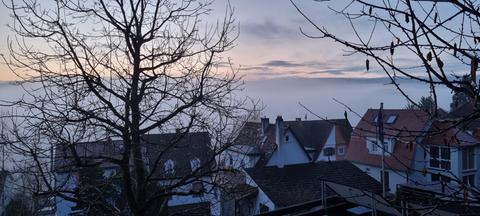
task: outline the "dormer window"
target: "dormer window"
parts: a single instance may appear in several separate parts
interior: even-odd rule
[[[170,160],[167,160],[164,164],[164,170],[166,174],[173,174],[175,170],[174,169],[174,161],[169,159]]]
[[[397,115],[390,115],[387,120],[386,123],[388,124],[392,124],[396,121],[397,117]]]
[[[200,159],[196,158],[195,158],[191,160],[190,161],[191,170],[194,171],[200,168]]]

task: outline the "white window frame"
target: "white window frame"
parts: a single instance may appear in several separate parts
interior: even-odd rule
[[[337,150],[337,154],[340,155],[345,155],[345,146],[343,145],[341,146],[339,146]]]
[[[166,174],[173,174],[175,173],[175,169],[174,168],[175,164],[173,160],[169,159],[170,160],[165,161],[164,166],[164,170]]]
[[[195,158],[191,160],[190,161],[191,170],[194,171],[198,169],[199,169],[201,164],[200,160],[201,159]]]
[[[325,147],[323,150],[323,156],[328,157],[335,156],[335,148],[333,147]],[[326,154],[329,153],[331,154]],[[328,152],[327,150],[328,148]]]
[[[368,153],[373,154],[381,155],[382,153],[382,148],[375,143],[378,143],[375,138],[371,137],[367,137],[366,139],[367,141],[367,145]],[[385,138],[384,141],[385,155],[389,155],[393,152],[395,141],[394,139]]]
[[[466,147],[468,148],[462,149],[461,158],[462,156],[461,165],[462,171],[467,171],[476,170],[476,161],[475,152],[475,148],[471,147]],[[473,160],[473,167],[471,167],[465,168],[464,159],[466,152],[470,152],[471,154],[470,153],[471,158],[467,157],[467,164],[468,164],[470,160]]]
[[[429,153],[428,151],[429,159],[428,164],[430,168],[445,170],[451,170],[452,168],[452,160],[451,162],[452,155],[451,148],[449,147],[440,146],[436,145],[430,145],[429,148]],[[431,153],[432,151],[432,147],[437,148],[438,148],[438,157],[436,157],[437,161],[438,161],[438,167],[436,166],[432,166],[431,160],[436,158],[434,158],[433,158]],[[449,154],[449,158],[443,158],[442,155],[442,149],[448,149]],[[448,169],[444,168],[442,168],[442,162],[447,162],[450,164]]]

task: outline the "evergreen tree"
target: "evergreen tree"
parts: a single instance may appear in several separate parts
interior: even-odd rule
[[[430,96],[424,97],[426,96],[422,96],[420,100],[417,104],[419,106],[417,106],[413,104],[407,104],[409,105],[405,106],[405,109],[413,109],[413,110],[417,109],[433,112],[435,108],[435,103],[434,99]]]
[[[450,111],[452,111],[465,104],[471,102],[471,97],[468,96],[465,92],[461,91],[455,91],[453,95],[452,96],[452,101],[450,105]],[[466,82],[462,86],[466,88],[468,84],[467,83],[471,80],[469,75],[465,75],[461,77],[461,82]]]

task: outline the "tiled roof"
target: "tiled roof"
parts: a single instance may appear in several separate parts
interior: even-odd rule
[[[154,168],[154,165],[157,161],[157,165],[155,172],[157,177],[168,178],[186,176],[192,172],[191,161],[198,158],[202,169],[198,170],[197,175],[202,176],[212,168],[216,164],[213,160],[213,151],[210,145],[210,138],[208,133],[204,132],[198,132],[196,133],[181,133],[159,134],[145,135],[144,140],[147,144],[147,149],[146,153],[148,158],[150,170]],[[174,171],[173,175],[165,174],[164,165],[167,160],[172,160],[174,163]]]
[[[323,120],[301,121],[286,121],[285,124],[287,127],[291,129],[300,143],[304,148],[311,148],[315,149],[315,153],[312,158],[315,160],[321,152],[333,128],[336,127],[336,132],[335,137],[341,139],[337,139],[337,143],[341,144],[341,143],[345,144],[350,138],[351,126],[347,120],[343,119],[333,119],[329,120]]]
[[[157,177],[173,178],[188,175],[192,170],[190,160],[198,158],[201,166],[207,169],[211,167],[212,163],[204,165],[212,159],[212,151],[210,147],[210,141],[209,134],[205,132],[197,132],[195,133],[180,133],[158,134],[148,134],[141,137],[146,147],[145,155],[146,153],[149,168],[154,169]],[[92,163],[99,160],[92,160],[91,157],[105,157],[120,158],[121,148],[124,142],[120,140],[109,141],[87,142],[78,143],[74,144],[77,153],[80,159]],[[66,172],[75,170],[76,166],[75,159],[70,148],[64,147],[62,148],[58,147],[55,153],[55,158],[54,167],[57,172]],[[164,169],[164,163],[168,160],[174,161],[174,173],[167,175]],[[105,162],[101,164],[104,168],[115,165]],[[198,174],[201,174],[204,170],[202,168]]]
[[[266,128],[264,136],[262,134],[261,123],[257,122],[246,122],[241,129],[232,146],[230,150],[242,149],[246,146],[254,147],[260,156],[260,160],[257,164],[261,166],[267,163],[269,158],[270,158],[271,154],[276,148],[275,139],[275,124],[269,124]]]
[[[386,167],[398,170],[408,170],[412,165],[412,161],[416,144],[416,139],[422,136],[428,122],[429,117],[426,112],[419,110],[389,109],[385,109],[383,112],[385,138],[395,138],[396,140],[395,146],[393,150],[393,155],[385,157],[385,163]],[[377,166],[381,166],[381,155],[369,154],[366,141],[366,137],[376,137],[376,127],[375,120],[378,114],[378,109],[369,109],[364,115],[353,131],[351,137],[350,142],[347,147],[346,153],[344,159],[365,164]],[[397,116],[395,121],[390,124],[386,124],[387,119],[393,115]]]
[[[259,167],[246,170],[248,174],[258,186],[274,203],[276,207],[283,207],[315,200],[321,198],[322,191],[320,181],[323,180],[348,186],[375,193],[380,193],[382,189],[380,183],[359,169],[349,161],[333,161],[329,162],[321,162],[304,164],[290,165],[280,168],[275,166],[263,167]],[[333,191],[328,190],[326,195],[333,195]]]
[[[315,149],[314,160],[321,151],[334,125],[337,128],[336,133],[337,143],[341,144],[345,144],[349,142],[352,128],[348,121],[344,119],[333,119],[331,120],[320,120],[298,121],[284,121],[284,129],[291,130],[300,143],[305,148],[310,148]],[[253,145],[258,146],[258,150],[262,157],[257,165],[263,166],[268,160],[272,152],[276,149],[275,124],[269,124],[266,129],[265,137],[262,136],[260,123],[252,122],[247,122],[240,132],[234,144],[239,145]]]
[[[422,142],[422,144],[431,145],[443,145],[456,147],[457,146],[472,146],[480,144],[478,140],[471,135],[466,132],[462,131],[455,127],[453,123],[447,122],[434,121],[428,132]]]
[[[54,170],[57,172],[69,172],[78,169],[78,162],[84,163],[91,165],[94,163],[100,163],[99,165],[103,168],[113,167],[114,165],[106,161],[102,158],[108,157],[118,159],[121,157],[121,152],[120,148],[122,145],[122,141],[116,140],[105,140],[107,141],[87,142],[82,142],[76,143],[72,145],[68,144],[57,144],[55,151]],[[82,161],[76,161],[77,156],[81,160]],[[76,156],[73,154],[73,150],[75,150]]]

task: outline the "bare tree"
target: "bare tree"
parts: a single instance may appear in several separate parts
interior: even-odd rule
[[[237,124],[246,105],[245,100],[238,100],[234,93],[241,88],[241,78],[221,54],[231,49],[238,34],[231,6],[227,5],[223,19],[209,25],[205,20],[211,12],[212,1],[180,0],[110,0],[88,1],[64,0],[49,3],[33,0],[19,1],[5,0],[4,4],[10,9],[13,20],[11,27],[17,36],[9,41],[10,55],[3,59],[20,80],[20,84],[28,94],[16,101],[3,101],[3,106],[14,107],[15,113],[3,117],[9,119],[10,130],[3,138],[14,152],[23,156],[21,160],[35,172],[36,181],[33,187],[36,195],[54,195],[70,201],[86,204],[88,200],[80,200],[74,189],[65,188],[63,184],[54,184],[51,160],[55,151],[63,150],[73,157],[71,169],[112,164],[118,168],[122,190],[125,195],[129,214],[135,215],[160,214],[168,197],[172,195],[188,195],[190,192],[175,192],[175,188],[191,183],[193,177],[211,176],[222,169],[215,165],[215,158],[229,143],[232,125]],[[146,141],[142,139],[146,134],[176,131],[184,135],[196,131],[206,131],[210,133],[212,150],[209,161],[202,162],[202,166],[209,167],[208,171],[195,173],[181,178],[171,185],[152,190],[151,184],[159,181],[154,174],[164,167],[159,164],[165,155],[160,151],[153,163],[147,164],[144,152]],[[106,141],[116,137],[121,138],[114,148],[118,151],[116,155],[101,154],[87,155],[79,149],[80,143]],[[107,205],[104,209],[112,214],[126,214],[117,208]],[[176,142],[172,141],[168,146],[173,148]],[[164,200],[156,206],[158,200]]]
[[[335,6],[328,6],[339,18],[344,20],[350,34],[344,32],[339,33],[337,27],[329,26],[329,23],[321,23],[314,21],[313,15],[309,15],[295,0],[290,0],[299,13],[312,25],[313,31],[300,30],[306,36],[313,39],[329,40],[346,47],[345,55],[357,55],[364,59],[365,69],[369,73],[382,72],[390,79],[391,83],[409,102],[408,108],[419,108],[428,112],[433,120],[440,119],[449,126],[439,127],[433,126],[427,135],[442,135],[446,139],[450,138],[447,131],[462,124],[478,120],[480,116],[477,99],[479,94],[477,75],[480,51],[480,2],[475,0],[388,0],[380,1],[360,0],[334,1]],[[472,103],[474,108],[472,112],[458,118],[449,118],[439,115],[437,101],[440,96],[436,93],[439,88],[448,88],[455,94],[452,109],[464,103]],[[409,95],[408,90],[401,85],[401,79],[410,79],[429,86],[429,97],[424,97],[418,102]],[[469,186],[460,179],[454,179],[461,187],[477,190],[475,186]],[[427,215],[438,207],[427,208]],[[428,148],[424,148],[425,152],[429,153]],[[423,173],[428,174],[426,168]]]
[[[462,92],[471,98],[478,98],[478,90],[476,76],[479,61],[480,21],[479,2],[474,0],[456,1],[419,1],[411,0],[377,1],[351,0],[347,1],[339,8],[330,7],[340,18],[344,18],[352,33],[340,35],[326,24],[316,23],[292,0],[291,1],[300,13],[313,25],[315,34],[302,31],[305,35],[311,38],[332,40],[347,47],[346,55],[358,55],[365,56],[365,63],[366,71],[377,69],[384,72],[390,79],[392,83],[407,99],[412,104],[418,106],[417,102],[410,98],[406,89],[402,89],[398,81],[403,78],[415,80],[427,84],[430,89],[430,94],[434,100],[437,108],[437,90],[438,86],[444,86],[455,92]],[[468,80],[463,79],[464,75],[468,75],[472,78]]]

